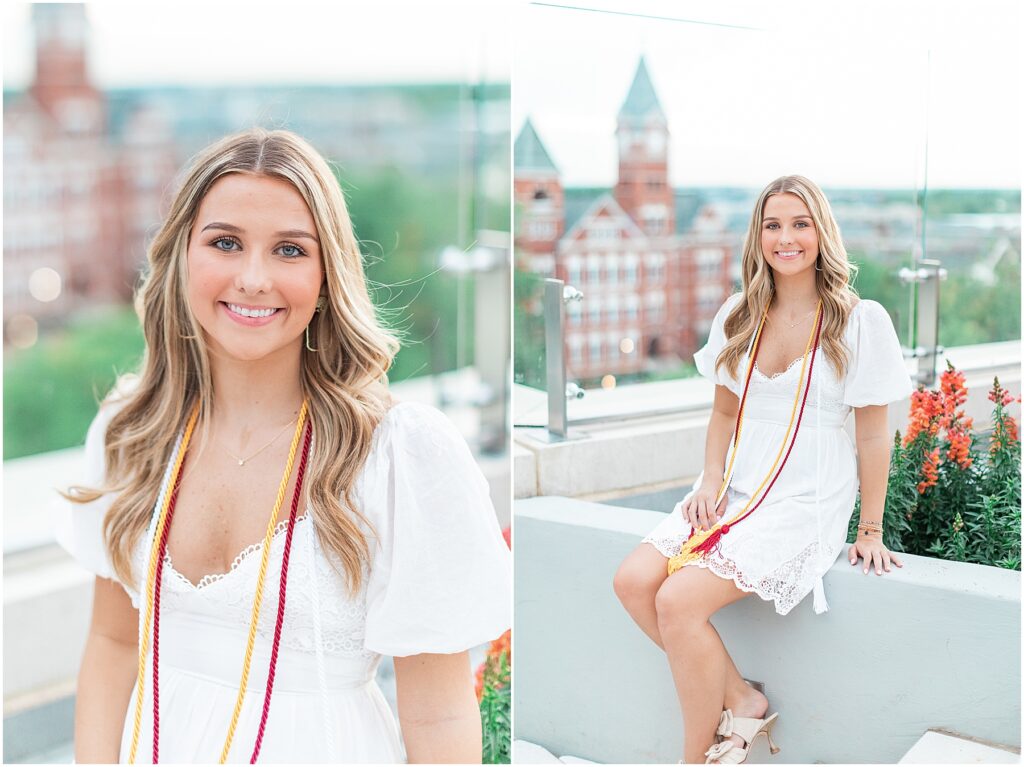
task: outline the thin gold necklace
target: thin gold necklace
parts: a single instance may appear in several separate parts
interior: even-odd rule
[[[246,462],[254,458],[273,444],[296,420],[294,418],[288,422],[278,434],[261,448],[247,457],[243,458],[235,455],[222,444],[225,450],[232,458],[238,462],[238,466],[240,467],[244,466]]]
[[[812,309],[798,321],[795,323],[790,324],[785,320],[781,320],[783,323],[788,325],[789,329],[792,329],[803,323],[809,317],[816,311],[816,309]],[[768,318],[770,322],[772,318]]]

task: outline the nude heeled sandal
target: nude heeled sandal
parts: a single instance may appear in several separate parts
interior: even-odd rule
[[[723,711],[717,733],[724,739],[706,751],[706,765],[715,762],[723,764],[739,764],[744,762],[755,739],[762,734],[767,737],[771,754],[776,755],[780,750],[773,740],[772,729],[778,717],[777,712],[764,719],[757,719],[742,717],[734,717],[730,708]],[[746,742],[746,748],[739,747],[727,739],[736,734]]]

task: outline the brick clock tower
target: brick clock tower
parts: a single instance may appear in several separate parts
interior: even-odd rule
[[[36,3],[31,6],[36,39],[36,72],[30,93],[43,110],[56,120],[64,132],[74,135],[99,134],[104,128],[105,103],[102,95],[89,81],[87,67],[88,26],[84,3]]]
[[[619,204],[638,224],[645,233],[651,236],[671,235],[675,233],[674,194],[668,179],[668,154],[669,132],[666,118],[653,87],[644,59],[641,58],[627,97],[617,116],[618,180],[614,190],[614,197]]]

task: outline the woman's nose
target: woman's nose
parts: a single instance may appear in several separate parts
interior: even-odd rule
[[[261,255],[253,253],[249,255],[240,261],[240,269],[235,281],[235,288],[247,294],[255,294],[269,291],[271,286],[268,271]]]

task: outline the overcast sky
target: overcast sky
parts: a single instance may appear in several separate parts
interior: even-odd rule
[[[511,69],[510,1],[441,0],[428,3],[391,0],[346,0],[332,3],[275,2],[173,2],[89,3],[86,8],[91,27],[90,64],[94,79],[103,87],[155,84],[436,82],[508,81]],[[4,80],[8,87],[25,87],[32,75],[34,50],[27,3],[3,3]]]
[[[943,0],[863,0],[840,2],[777,0],[771,2],[618,0],[592,0],[571,5],[673,18],[655,19],[530,3],[517,9],[513,107],[514,135],[529,114],[568,185],[612,185],[616,176],[615,119],[633,77],[639,56],[643,53],[671,129],[671,179],[677,185],[730,184],[758,187],[784,173],[802,173],[826,185],[910,187],[924,182],[925,133],[928,128],[928,187],[1019,187],[1021,174],[1020,65],[1020,14],[1018,2]]]

